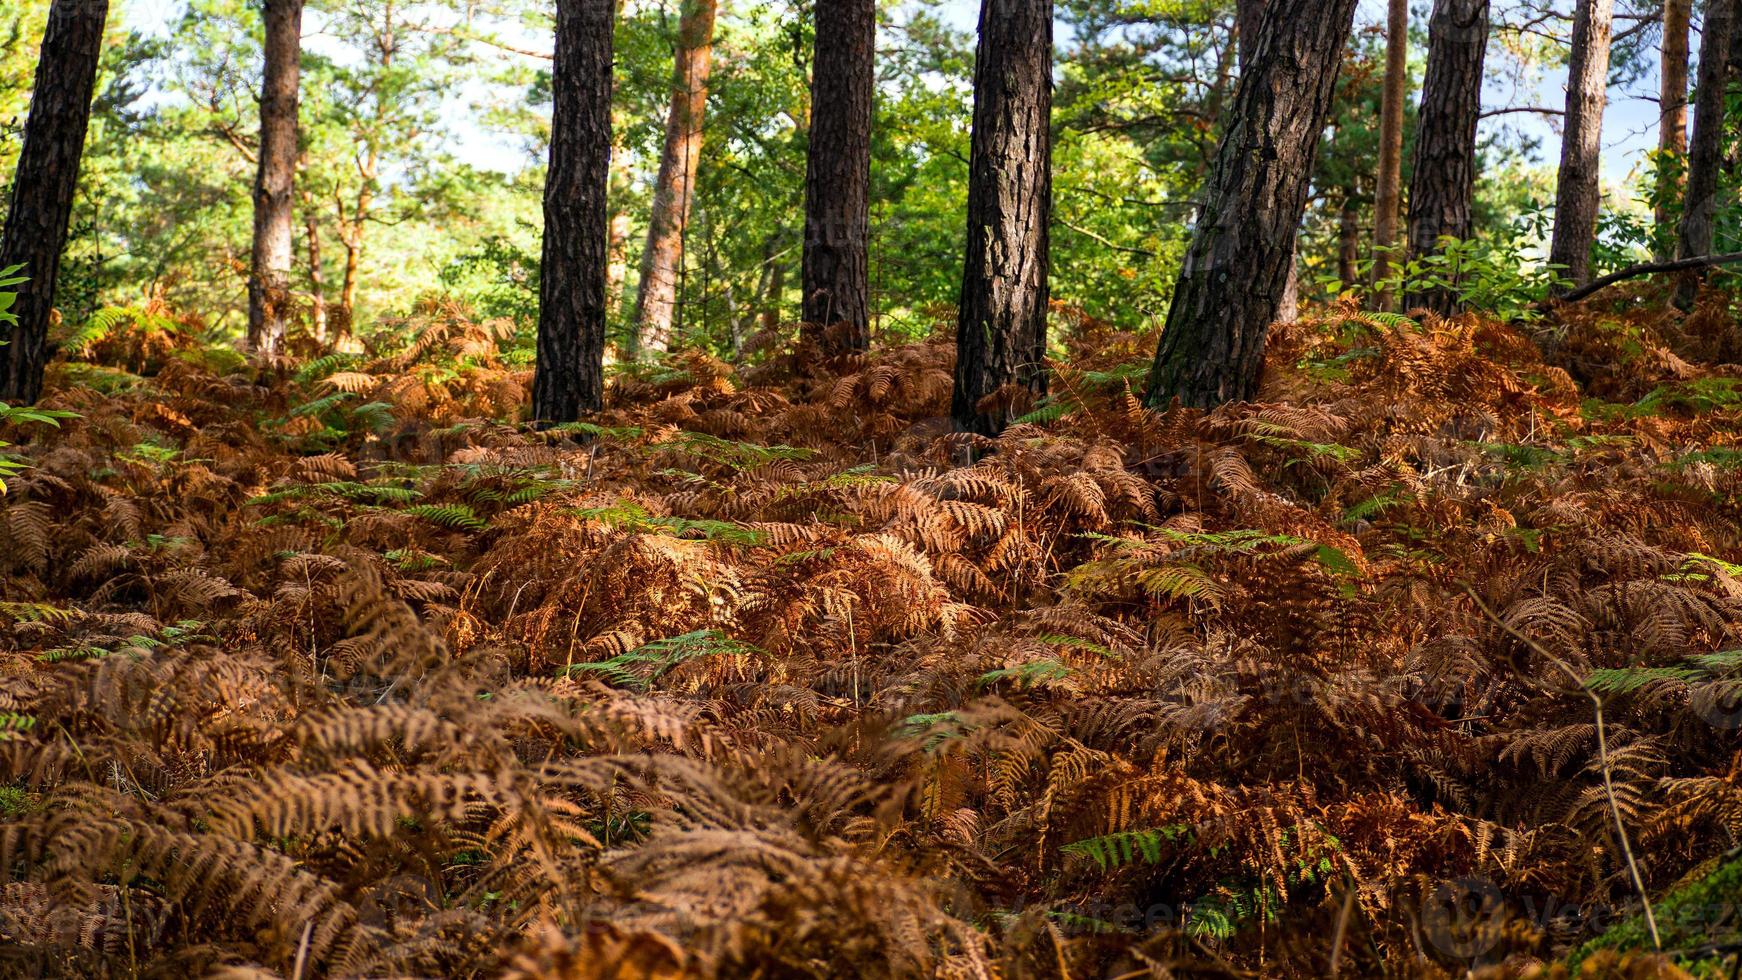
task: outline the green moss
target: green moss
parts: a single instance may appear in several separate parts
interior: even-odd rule
[[[1727,977],[1735,952],[1711,952],[1712,946],[1733,947],[1742,941],[1742,857],[1732,855],[1725,859],[1715,859],[1693,872],[1652,907],[1664,949],[1680,967],[1699,977]],[[1642,914],[1623,920],[1577,950],[1568,960],[1569,971],[1576,976],[1581,961],[1600,950],[1650,950],[1651,942]]]

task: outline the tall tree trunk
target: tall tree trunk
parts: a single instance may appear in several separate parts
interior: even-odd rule
[[[545,195],[540,306],[532,408],[533,420],[544,423],[573,421],[603,406],[603,361],[607,316],[607,277],[608,193],[611,151],[612,37],[616,0],[559,0],[552,82],[553,116]]]
[[[1013,417],[1011,398],[994,398],[999,404],[983,409],[980,402],[1014,385],[1039,395],[1046,391],[1045,330],[1049,296],[1048,275],[1051,204],[1052,0],[982,0],[976,60],[967,211],[966,257],[957,328],[957,355],[951,412],[958,430],[995,434]]]
[[[703,121],[712,56],[712,40],[718,0],[683,0],[676,51],[673,94],[654,194],[637,298],[635,339],[637,351],[666,351],[671,343],[677,304],[685,234],[693,201],[695,175],[703,138]]]
[[[771,333],[779,328],[781,321],[781,305],[785,288],[785,257],[780,254],[781,236],[777,233],[770,235],[765,244],[765,260],[769,266],[768,288],[764,296],[761,318],[761,329]]]
[[[1236,0],[1237,59],[1240,74],[1244,74],[1255,51],[1262,28],[1265,11],[1270,0]],[[1292,322],[1297,319],[1299,298],[1298,256],[1291,253],[1285,285],[1275,313],[1276,322]]]
[[[1186,406],[1209,407],[1230,400],[1248,400],[1256,394],[1266,337],[1286,288],[1316,151],[1330,106],[1357,0],[1270,0],[1248,68],[1243,72],[1175,291],[1149,380],[1147,402],[1162,405],[1177,397]]]
[[[1724,141],[1725,103],[1729,79],[1729,56],[1740,0],[1711,0],[1707,5],[1700,50],[1692,142],[1689,148],[1687,182],[1681,221],[1678,230],[1677,257],[1685,258],[1709,254],[1713,246],[1718,180]],[[1696,296],[1699,275],[1690,273],[1679,285],[1675,295],[1677,305],[1689,309]]]
[[[1409,13],[1407,0],[1389,0],[1386,58],[1380,121],[1379,156],[1375,203],[1373,281],[1381,284],[1390,278],[1392,254],[1397,245],[1401,187],[1401,163],[1407,82],[1408,38]],[[1395,300],[1391,290],[1382,285],[1375,294],[1375,307],[1382,311],[1390,311]]]
[[[289,283],[293,248],[294,208],[294,182],[298,152],[298,109],[301,27],[304,0],[264,0],[264,67],[259,105],[260,133],[257,173],[253,191],[253,243],[248,287],[249,311],[247,346],[256,353],[275,355],[281,353],[292,308]]]
[[[1660,66],[1659,168],[1684,168],[1687,148],[1687,108],[1689,60],[1689,40],[1692,0],[1664,0]],[[1665,240],[1674,214],[1670,204],[1673,194],[1683,184],[1660,179],[1654,216],[1660,240]],[[1659,252],[1674,252],[1672,244]],[[1659,254],[1659,260],[1670,258],[1669,254]]]
[[[1429,35],[1429,51],[1418,115],[1407,230],[1410,259],[1436,254],[1442,237],[1462,239],[1470,236],[1476,160],[1476,133],[1479,116],[1484,59],[1489,30],[1489,0],[1435,0]],[[1457,311],[1456,292],[1446,287],[1415,290],[1403,298],[1406,310],[1424,307],[1445,316]]]
[[[308,283],[311,308],[311,326],[316,342],[325,343],[328,335],[328,322],[325,293],[325,282],[318,216],[309,201],[305,199],[305,238],[308,266]]]
[[[1605,110],[1612,27],[1613,0],[1578,0],[1575,12],[1554,226],[1549,261],[1566,266],[1563,275],[1576,287],[1590,281],[1590,253],[1594,240],[1600,197],[1602,118]]]
[[[1353,190],[1346,190],[1343,198],[1339,221],[1338,277],[1346,289],[1354,285],[1358,276],[1357,268],[1360,252],[1360,216]]]
[[[817,329],[846,325],[843,337],[825,328],[819,332],[827,347],[843,350],[865,350],[869,345],[868,280],[867,256],[875,22],[875,0],[817,0],[806,183],[806,211],[802,258],[802,321]]]
[[[1267,0],[1236,0],[1237,65],[1242,70],[1249,64],[1259,38]]]
[[[47,356],[47,335],[91,108],[108,5],[107,0],[53,0],[43,39],[0,251],[0,270],[20,265],[27,280],[19,286],[12,311],[17,320],[0,337],[0,400],[15,404],[33,404],[40,395]]]

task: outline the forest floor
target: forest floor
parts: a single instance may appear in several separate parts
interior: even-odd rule
[[[364,353],[246,366],[156,313],[113,317],[71,342],[42,404],[77,416],[0,431],[25,464],[0,500],[0,975],[632,977],[1462,975],[1674,976],[1731,969],[1742,866],[1742,352],[1722,295],[1684,319],[1635,294],[1563,313],[1552,364],[1523,333],[1476,315],[1445,323],[1329,310],[1275,332],[1262,403],[1202,412],[1144,410],[1133,397],[1154,342],[1072,313],[1051,397],[996,441],[949,433],[952,346],[941,338],[826,364],[801,345],[742,370],[698,354],[619,374],[600,418],[540,433],[513,424],[531,377],[502,325],[432,302]],[[1654,902],[1664,955],[1652,956],[1638,885]]]

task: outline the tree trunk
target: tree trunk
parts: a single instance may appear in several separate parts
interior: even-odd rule
[[[635,341],[636,352],[667,350],[671,345],[685,237],[693,199],[696,171],[701,149],[717,0],[683,0],[675,62],[674,85],[661,160],[655,187],[637,297]]]
[[[1442,237],[1462,239],[1470,237],[1476,161],[1476,139],[1485,53],[1489,30],[1489,0],[1436,0],[1430,25],[1428,58],[1422,89],[1408,211],[1408,254],[1412,260],[1436,254]],[[1416,289],[1404,297],[1405,309],[1426,308],[1442,315],[1452,315],[1458,308],[1456,291],[1448,288]]]
[[[1407,0],[1389,0],[1386,57],[1380,123],[1379,156],[1375,204],[1373,282],[1383,284],[1391,277],[1391,262],[1398,239],[1401,185],[1401,163],[1407,82],[1408,38],[1409,13]],[[1374,297],[1377,310],[1390,311],[1395,298],[1388,286],[1380,285]]]
[[[1685,165],[1687,145],[1687,109],[1689,58],[1689,40],[1692,0],[1664,0],[1660,71],[1659,169],[1675,166],[1678,171]],[[1683,182],[1660,179],[1654,216],[1660,241],[1665,240],[1673,218],[1672,195],[1681,188]],[[1668,254],[1659,254],[1659,259],[1668,259]],[[1673,251],[1673,245],[1660,251]]]
[[[770,273],[761,316],[761,329],[772,334],[781,326],[781,307],[785,286],[785,257],[779,254],[780,236],[776,234],[769,237],[765,246],[766,262],[769,263]]]
[[[316,213],[305,199],[305,235],[308,265],[308,278],[312,332],[316,341],[325,344],[328,334],[328,322],[325,295],[325,281],[318,218]]]
[[[253,193],[253,239],[249,283],[249,319],[246,341],[251,352],[275,356],[282,352],[291,311],[290,288],[294,219],[294,182],[298,152],[298,97],[303,0],[265,0],[264,68],[259,106],[260,136],[257,173]]]
[[[108,5],[107,0],[55,0],[49,12],[0,249],[0,270],[20,265],[27,281],[19,285],[12,311],[17,320],[0,337],[0,402],[32,405],[40,395],[47,356],[47,335],[91,108]]]
[[[1237,66],[1240,74],[1244,74],[1256,49],[1268,0],[1236,0]],[[1285,286],[1277,306],[1275,321],[1292,323],[1297,319],[1299,298],[1298,256],[1291,253]]]
[[[1703,26],[1697,82],[1693,134],[1688,156],[1687,184],[1678,235],[1677,258],[1687,258],[1709,254],[1713,246],[1718,183],[1724,138],[1725,104],[1729,78],[1729,52],[1736,26],[1737,6],[1742,0],[1709,0]],[[1692,306],[1700,276],[1690,273],[1685,277],[1675,293],[1675,303],[1685,309]]]
[[[1548,261],[1565,266],[1564,277],[1577,287],[1590,281],[1590,252],[1594,241],[1598,209],[1600,204],[1601,128],[1606,101],[1611,40],[1613,0],[1578,0],[1575,12],[1554,226]]]
[[[814,328],[845,327],[841,331],[818,329],[828,351],[865,350],[869,345],[868,280],[867,251],[875,31],[875,0],[817,0],[806,187],[806,211],[802,258],[802,321]]]
[[[612,34],[616,0],[559,0],[552,82],[553,114],[549,164],[544,194],[544,224],[537,357],[533,389],[532,418],[541,423],[576,421],[584,413],[598,411],[603,405],[603,359],[606,330],[608,195],[611,150]]]
[[[1237,65],[1242,70],[1248,65],[1258,42],[1267,0],[1236,0]]]
[[[1243,72],[1177,284],[1149,380],[1147,402],[1159,406],[1177,397],[1185,406],[1208,407],[1230,400],[1248,400],[1256,394],[1267,332],[1285,292],[1317,147],[1325,124],[1357,0],[1271,0],[1248,69]]]
[[[1358,275],[1357,268],[1360,252],[1360,216],[1353,190],[1345,192],[1340,213],[1339,227],[1338,277],[1345,289],[1355,285]]]
[[[958,430],[996,435],[1013,416],[1013,401],[1000,395],[1011,385],[1039,394],[1046,392],[1045,331],[1049,297],[1048,275],[1051,204],[1052,0],[982,0],[976,60],[967,211],[966,257],[957,328],[957,355],[951,412]],[[996,395],[998,404],[983,408],[980,402]]]

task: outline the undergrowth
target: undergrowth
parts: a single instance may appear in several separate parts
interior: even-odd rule
[[[51,371],[44,426],[13,416],[0,533],[0,973],[19,976],[1296,976],[1566,971],[1565,956],[1634,911],[1587,690],[1604,699],[1613,799],[1654,897],[1725,855],[1742,833],[1742,516],[1737,495],[1742,409],[1735,370],[1671,353],[1665,313],[1569,311],[1555,364],[1515,329],[1481,317],[1422,322],[1337,308],[1277,331],[1262,401],[1207,413],[1144,410],[1132,393],[1152,342],[1075,316],[1049,399],[996,440],[949,433],[950,344],[941,338],[820,365],[801,346],[740,369],[697,353],[617,376],[602,416],[540,433],[515,423],[530,380],[507,327],[433,301],[361,352],[250,366],[210,353],[192,328],[161,313],[107,312]],[[1585,967],[1674,971],[1636,932],[1621,931]],[[1715,295],[1689,322],[1729,316]],[[1681,928],[1672,946],[1715,941]]]

